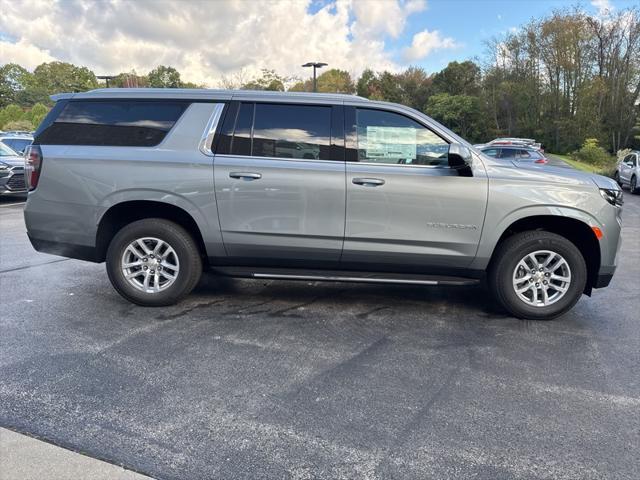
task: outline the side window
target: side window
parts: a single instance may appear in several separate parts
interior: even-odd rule
[[[636,154],[637,155],[632,155],[631,160],[631,165],[632,167],[636,167],[638,163],[638,155]]]
[[[448,166],[448,143],[430,130],[411,119],[402,115],[387,111],[368,109],[356,109],[357,161],[362,162],[386,164],[425,165],[436,166]]]
[[[501,151],[501,158],[507,158],[511,159],[516,157],[516,151],[515,149],[507,148],[502,148]]]
[[[252,103],[241,104],[238,114],[231,146],[231,154],[238,155],[247,156],[251,155],[251,136],[254,114],[255,105]]]
[[[498,149],[493,148],[491,149],[482,150],[482,151],[484,154],[494,158],[498,157]]]
[[[56,145],[128,146],[141,146],[146,147],[158,145],[180,117],[187,107],[189,103],[176,101],[155,101],[103,100],[101,101],[69,101],[54,121],[47,126],[42,132],[38,132],[37,143]]]
[[[634,155],[633,154],[629,154],[623,159],[623,163],[628,164],[626,165],[632,166],[633,164],[633,159]]]
[[[524,159],[532,158],[532,155],[526,150],[519,150],[518,153],[518,157],[521,158],[526,158]]]
[[[255,156],[304,159],[327,160],[331,159],[331,106],[318,106],[275,104],[266,104],[256,103],[255,108],[255,118],[253,128],[253,142],[251,155]]]

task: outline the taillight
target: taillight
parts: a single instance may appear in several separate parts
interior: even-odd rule
[[[25,180],[29,191],[33,190],[37,187],[43,160],[41,148],[37,145],[30,145],[25,151]]]
[[[536,159],[534,163],[539,164],[544,164],[548,163],[548,160],[545,158]]]

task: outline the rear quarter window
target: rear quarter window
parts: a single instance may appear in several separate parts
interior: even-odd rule
[[[135,146],[148,147],[158,145],[188,107],[188,102],[170,101],[137,101],[117,100],[115,101],[69,101],[54,120],[42,131],[38,133],[34,143],[40,144],[59,145],[124,146]]]

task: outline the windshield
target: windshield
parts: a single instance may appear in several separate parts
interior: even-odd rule
[[[0,156],[18,156],[18,154],[14,151],[5,145],[1,143],[0,144]]]

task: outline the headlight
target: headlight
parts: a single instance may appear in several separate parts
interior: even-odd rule
[[[600,193],[603,198],[613,206],[621,207],[623,204],[623,194],[622,190],[616,189],[604,189],[600,188]]]
[[[2,178],[8,176],[10,173],[10,166],[1,162],[0,163],[0,178]]]

